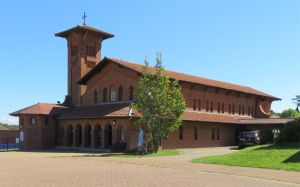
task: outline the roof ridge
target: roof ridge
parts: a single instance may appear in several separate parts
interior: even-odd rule
[[[259,91],[249,86],[246,86],[234,83],[222,81],[210,78],[208,78],[196,75],[186,73],[182,72],[175,71],[173,70],[163,69],[166,71],[175,73],[189,76],[197,78],[206,79],[206,80],[215,81],[222,83],[229,84],[242,87],[249,88],[257,91]],[[143,66],[142,64],[131,61],[127,61],[113,57],[107,57],[108,59],[122,61],[122,62],[134,64]],[[148,67],[153,68],[154,68],[156,67],[150,66]]]
[[[172,79],[179,80],[185,82],[207,86],[219,89],[218,88],[231,91],[234,91],[247,94],[260,96],[270,98],[272,98],[272,100],[279,100],[281,99],[271,95],[253,88],[249,86],[246,86],[230,82],[227,82],[209,78],[202,77],[197,75],[193,75],[185,73],[165,69],[165,75]],[[80,84],[86,84],[87,80],[89,80],[97,71],[102,69],[107,63],[111,62],[128,68],[134,71],[139,73],[143,73],[142,69],[143,65],[132,61],[127,61],[113,57],[106,57],[106,56],[100,61],[103,63],[99,63],[85,75],[77,82]],[[152,72],[156,69],[152,66],[149,66],[149,71]]]

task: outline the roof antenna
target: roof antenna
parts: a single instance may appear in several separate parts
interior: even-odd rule
[[[87,16],[84,11],[84,14],[82,18],[84,20],[83,25],[86,25],[85,21],[87,17]]]

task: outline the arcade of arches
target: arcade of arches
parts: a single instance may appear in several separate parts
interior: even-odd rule
[[[92,148],[96,148],[109,149],[113,144],[118,143],[122,143],[126,142],[126,126],[121,124],[117,124],[115,119],[110,123],[106,123],[102,124],[100,123],[96,123],[92,124],[92,123],[66,122],[66,124],[60,125],[59,139],[59,143],[61,146],[72,147]]]

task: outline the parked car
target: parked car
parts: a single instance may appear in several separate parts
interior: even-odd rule
[[[258,132],[254,131],[250,131],[252,132],[242,132],[241,136],[239,138],[239,142],[238,144],[239,148],[245,148],[243,147],[257,145],[261,143],[261,139],[258,134]]]

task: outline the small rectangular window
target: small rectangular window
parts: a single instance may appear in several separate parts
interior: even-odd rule
[[[31,124],[34,125],[36,124],[36,117],[34,116],[35,117],[31,117]]]
[[[49,122],[49,118],[47,117],[45,117],[45,124],[47,125]]]
[[[19,125],[21,129],[23,127],[24,123],[24,118],[22,117],[20,117],[20,125]]]

